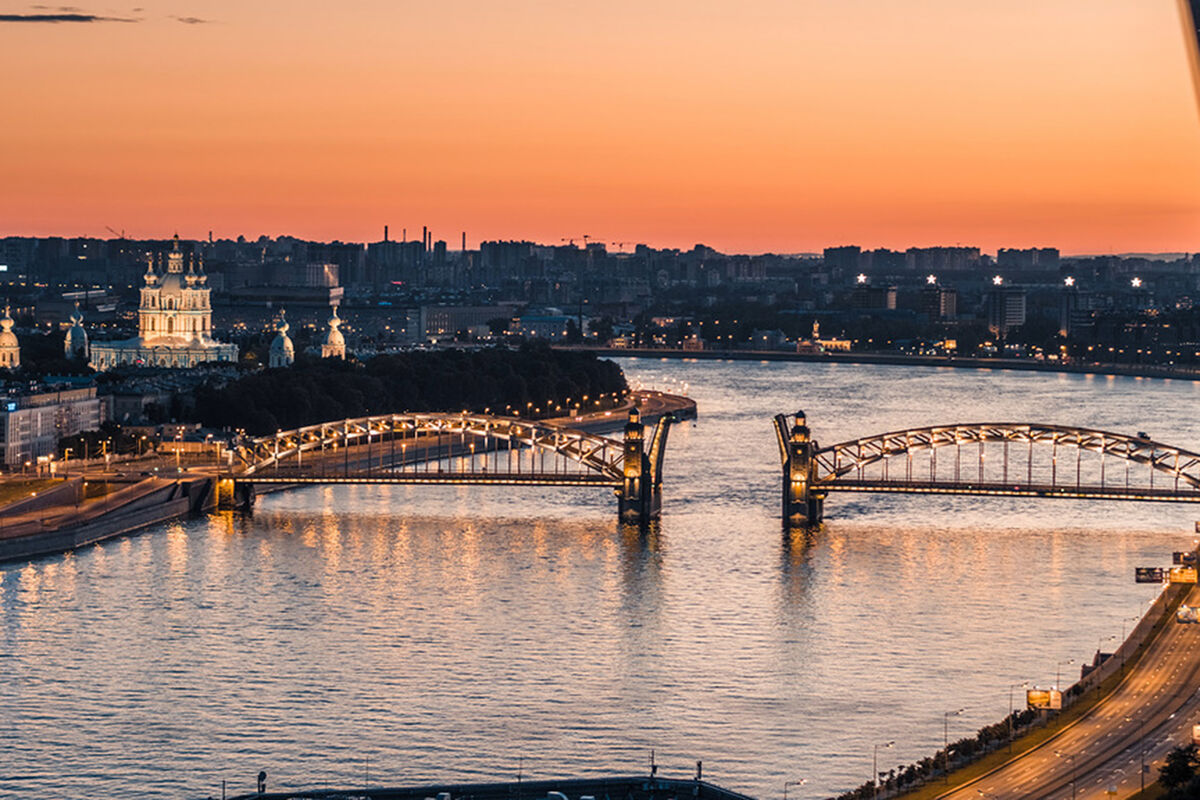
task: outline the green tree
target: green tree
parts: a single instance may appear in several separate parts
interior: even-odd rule
[[[1172,789],[1186,785],[1196,776],[1196,769],[1200,764],[1195,743],[1184,747],[1177,747],[1168,754],[1164,764],[1160,769],[1159,781],[1166,789]]]

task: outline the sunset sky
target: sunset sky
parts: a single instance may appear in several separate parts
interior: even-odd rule
[[[699,241],[728,252],[800,252],[843,243],[900,248],[915,245],[1056,246],[1068,253],[1200,250],[1200,122],[1175,0],[615,0],[489,0],[297,2],[293,0],[200,0],[64,7],[0,1],[0,235],[109,235],[106,225],[135,237],[286,234],[319,239],[378,240],[384,224],[418,238],[422,224],[456,248],[463,230],[472,248],[482,239],[582,239],[687,247]],[[23,21],[19,15],[97,15],[94,21]]]

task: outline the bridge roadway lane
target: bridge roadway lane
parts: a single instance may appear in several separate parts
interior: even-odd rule
[[[1128,797],[1141,788],[1139,743],[1144,740],[1146,765],[1153,765],[1146,777],[1147,786],[1157,778],[1157,769],[1167,751],[1190,740],[1192,722],[1200,722],[1200,625],[1170,622],[1117,690],[1071,727],[981,779],[939,796],[948,800],[991,798],[1007,800],[1050,800],[1110,798],[1106,791],[1115,784],[1119,797]],[[1183,602],[1188,605],[1200,605],[1200,587],[1194,587]]]

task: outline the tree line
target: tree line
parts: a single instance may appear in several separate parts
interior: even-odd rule
[[[628,387],[623,373],[614,362],[601,359],[590,353],[558,351],[539,343],[508,349],[418,351],[376,356],[365,362],[298,357],[292,367],[264,370],[227,382],[211,381],[198,388],[189,417],[207,427],[241,429],[254,436],[333,420],[377,414],[425,411],[467,411],[528,416],[553,416],[570,402],[573,408],[586,394],[588,410],[611,406]]]

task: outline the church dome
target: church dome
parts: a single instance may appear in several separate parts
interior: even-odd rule
[[[19,343],[15,334],[12,330],[14,322],[11,317],[9,307],[6,305],[4,309],[4,315],[0,320],[0,348],[9,348],[18,347]]]
[[[82,324],[83,318],[77,301],[74,310],[70,316],[71,326],[68,330],[64,342],[64,350],[67,358],[77,358],[87,359],[88,351],[88,336]]]
[[[340,326],[342,322],[338,315],[337,306],[333,306],[333,314],[328,322],[329,326],[329,331],[327,337],[326,344],[330,346],[345,347],[344,335],[340,332]]]
[[[342,321],[338,315],[338,307],[334,304],[332,317],[328,320],[329,329],[326,340],[321,349],[321,354],[323,358],[335,357],[344,359],[346,355],[346,349],[344,336],[339,329]]]
[[[269,367],[276,367],[290,366],[294,361],[294,344],[288,335],[289,325],[286,320],[285,311],[281,310],[276,326],[277,334],[270,347],[269,356]]]
[[[0,368],[14,369],[20,366],[20,359],[19,342],[12,330],[14,324],[7,304],[4,309],[4,315],[0,320]]]

